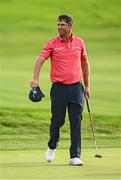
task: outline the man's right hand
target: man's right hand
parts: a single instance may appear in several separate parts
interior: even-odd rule
[[[30,86],[33,88],[38,86],[38,85],[37,81],[33,80],[30,81]]]

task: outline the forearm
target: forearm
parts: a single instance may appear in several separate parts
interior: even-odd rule
[[[90,94],[90,66],[88,61],[84,62],[82,62],[81,67],[82,67],[83,79],[85,87],[86,90],[89,91]]]
[[[35,62],[33,76],[33,81],[35,81],[38,85],[39,79],[39,77],[40,71],[44,61],[44,58],[40,56],[38,56]]]

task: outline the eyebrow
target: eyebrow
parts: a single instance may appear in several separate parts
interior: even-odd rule
[[[57,23],[57,25],[65,25],[67,24],[61,23]]]

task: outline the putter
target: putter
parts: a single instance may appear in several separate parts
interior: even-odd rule
[[[94,157],[98,158],[102,158],[102,156],[103,155],[99,154],[97,146],[95,132],[94,127],[91,115],[90,106],[88,97],[86,97],[87,111],[88,109],[89,118],[92,132],[93,137],[94,145],[96,152],[95,156]]]

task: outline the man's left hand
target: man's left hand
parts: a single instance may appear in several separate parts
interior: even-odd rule
[[[90,95],[90,89],[87,87],[85,87],[85,93],[84,91],[85,97],[88,97],[89,99]]]

